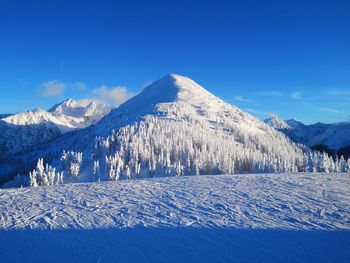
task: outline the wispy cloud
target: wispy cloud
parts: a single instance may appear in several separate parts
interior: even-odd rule
[[[290,96],[291,98],[295,100],[299,100],[303,98],[303,93],[300,91],[295,91],[291,93]]]
[[[41,84],[40,87],[39,95],[43,97],[53,97],[62,96],[66,88],[66,84],[59,82],[56,80],[51,80],[53,81],[48,81]]]
[[[52,81],[47,81],[40,84],[39,87],[39,95],[42,97],[56,97],[64,95],[64,92],[68,89],[77,89],[82,90],[86,88],[85,84],[81,82],[60,82],[56,80],[50,80]]]
[[[121,86],[111,87],[105,86],[101,86],[101,87],[93,89],[91,93],[107,103],[108,104],[119,105],[121,104],[130,98],[135,95],[135,94],[127,90],[126,87]]]
[[[318,110],[331,113],[340,114],[344,114],[344,111],[339,110],[325,107],[317,107],[314,109]]]
[[[95,102],[99,103],[103,103],[105,102],[99,99],[93,98],[85,98],[83,99],[79,99],[75,100],[80,104],[78,105],[86,106],[92,102],[94,101]]]
[[[267,97],[282,97],[283,95],[283,93],[278,91],[262,91],[264,92],[259,92],[252,94],[256,96]]]
[[[236,96],[232,97],[237,101],[244,102],[252,102],[252,100],[250,99],[245,98],[242,96]]]
[[[350,90],[342,90],[332,89],[330,90],[325,92],[324,96],[328,96],[337,97],[335,98],[350,100]]]
[[[44,97],[59,97],[64,96],[66,92],[74,90],[74,94],[77,96],[82,97],[82,95],[85,97],[90,97],[91,99],[100,101],[110,105],[117,106],[124,102],[135,94],[131,92],[124,86],[117,86],[111,87],[103,85],[99,87],[95,88],[88,88],[86,84],[82,82],[63,82],[56,80],[51,80],[41,83],[39,86],[39,96]]]
[[[260,111],[250,108],[245,108],[244,110],[251,113],[261,115],[269,116],[270,113],[268,112]]]

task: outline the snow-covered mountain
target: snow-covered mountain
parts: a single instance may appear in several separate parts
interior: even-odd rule
[[[14,114],[0,114],[0,119],[2,119],[10,116]]]
[[[282,132],[292,139],[295,142],[304,144],[310,147],[314,147],[315,149],[324,150],[328,151],[348,155],[344,151],[345,149],[350,147],[350,123],[340,123],[330,124],[318,123],[310,125],[306,125],[299,121],[293,119],[284,121],[277,116],[273,116],[265,120],[265,122],[274,128]]]
[[[126,178],[173,175],[212,174],[223,174],[257,172],[292,172],[304,170],[304,149],[300,146],[293,143],[284,135],[258,119],[234,106],[221,100],[187,77],[174,74],[170,74],[146,87],[143,91],[112,111],[104,117],[95,125],[67,134],[44,146],[38,151],[31,155],[33,165],[37,158],[42,157],[59,171],[65,171],[65,182],[104,180],[115,180]],[[40,164],[39,171],[44,168]]]
[[[97,122],[105,115],[110,112],[111,108],[105,104],[91,100],[84,100],[76,101],[72,99],[67,99],[61,103],[54,106],[49,111],[52,115],[56,117],[63,118],[71,125],[76,128],[83,128],[88,126]]]
[[[106,115],[94,125],[65,134],[44,145],[32,152],[18,157],[24,163],[22,171],[26,176],[17,178],[19,183],[33,186],[83,181],[114,180],[147,177],[211,174],[254,173],[274,173],[313,171],[330,172],[347,172],[350,168],[350,163],[343,159],[334,162],[328,155],[309,151],[305,146],[293,142],[283,134],[262,121],[236,107],[221,100],[189,78],[174,74],[170,74],[154,82],[138,94]],[[77,112],[72,113],[63,107],[55,107],[50,111],[77,116]],[[28,175],[29,171],[37,164],[36,168]],[[273,121],[281,127],[281,122]]]
[[[264,122],[274,128],[278,130],[288,130],[292,129],[287,123],[276,115],[272,115],[272,116],[265,120]]]
[[[80,128],[84,128],[99,121],[101,118],[111,110],[107,105],[93,101],[87,101],[81,102],[68,99],[56,105],[48,111],[40,109],[31,110],[8,116],[0,120],[0,142],[1,148],[0,155],[19,152],[26,150],[30,150],[30,148],[52,140],[64,133]]]
[[[2,119],[2,121],[7,123],[8,124],[18,126],[22,126],[37,125],[43,123],[50,123],[58,128],[60,131],[65,132],[69,131],[75,128],[74,126],[70,124],[70,122],[66,120],[64,116],[55,116],[53,115],[49,112],[45,110],[38,108],[37,109],[31,110],[25,112],[21,112],[19,113]]]

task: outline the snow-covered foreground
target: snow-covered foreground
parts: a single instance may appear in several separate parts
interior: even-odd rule
[[[168,177],[155,179],[63,185],[55,187],[46,187],[0,190],[0,262],[6,262],[142,262],[258,262],[268,261],[339,262],[348,262],[350,256],[350,176],[345,174],[276,174],[268,175],[201,176],[177,177]]]

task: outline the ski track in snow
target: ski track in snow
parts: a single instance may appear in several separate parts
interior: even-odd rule
[[[0,190],[0,262],[147,262],[308,262],[349,262],[350,254],[350,174],[275,174],[273,175],[246,175],[167,177],[162,178],[112,182],[71,184],[52,187],[44,187]]]
[[[128,228],[137,226],[152,227],[221,227],[273,229],[311,229],[326,230],[339,229],[350,230],[350,176],[346,174],[277,174],[273,175],[247,175],[168,177],[163,178],[113,182],[70,184],[53,187],[46,187],[0,190],[0,229],[70,229],[115,228]]]

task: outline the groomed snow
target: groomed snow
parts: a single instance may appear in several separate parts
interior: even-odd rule
[[[68,262],[165,262],[243,262],[284,261],[303,262],[346,262],[350,256],[350,176],[346,174],[276,174],[268,175],[191,176],[112,182],[73,184],[59,186],[0,190],[0,262],[47,262],[51,261]]]

